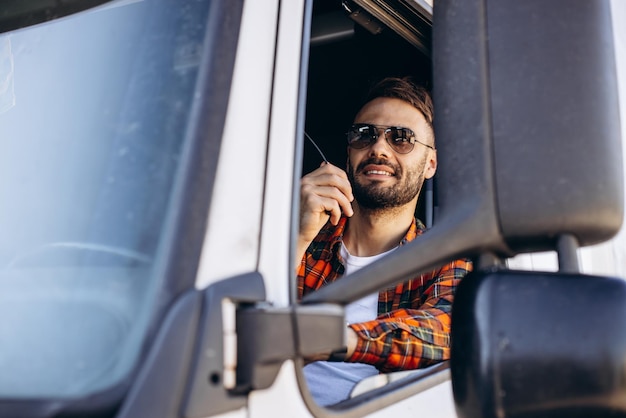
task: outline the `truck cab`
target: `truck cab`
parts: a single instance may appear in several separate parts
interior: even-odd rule
[[[626,311],[626,233],[623,229],[626,104],[626,65],[626,7],[618,1],[497,2],[493,0],[343,0],[104,0],[56,2],[21,0],[0,5],[0,227],[0,417],[350,417],[413,414],[436,417],[626,416]],[[440,170],[424,189],[416,214],[430,229],[420,241],[303,300],[298,300],[293,264],[299,212],[299,179],[326,160],[342,168],[346,162],[345,132],[370,85],[384,76],[409,76],[433,91]],[[458,257],[471,257],[476,270],[463,283],[453,309],[452,358],[429,368],[379,375],[358,383],[349,399],[326,408],[314,403],[302,373],[306,355],[344,345],[344,307],[359,297]]]

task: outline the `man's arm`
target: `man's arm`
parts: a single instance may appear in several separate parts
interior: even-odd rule
[[[458,260],[448,264],[436,272],[428,283],[422,299],[415,302],[411,309],[399,309],[380,316],[376,320],[349,325],[348,335],[348,348],[346,361],[372,364],[384,372],[422,368],[441,361],[449,359],[451,310],[454,294],[461,279],[471,268],[470,260]]]

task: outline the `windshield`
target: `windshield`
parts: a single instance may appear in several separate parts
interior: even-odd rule
[[[0,397],[69,397],[101,390],[122,379],[132,369],[148,325],[160,278],[158,263],[175,177],[178,172],[205,31],[209,1],[155,0],[119,0],[94,10],[0,36],[0,274]]]

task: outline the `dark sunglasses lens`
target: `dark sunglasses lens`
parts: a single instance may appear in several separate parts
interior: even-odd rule
[[[356,149],[361,149],[366,147],[370,145],[374,140],[372,132],[372,128],[368,126],[353,126],[350,130],[347,135],[348,145]]]
[[[413,132],[407,128],[391,127],[385,131],[386,138],[388,142],[393,148],[396,152],[401,153],[408,153],[413,149],[414,145],[411,141],[413,137]]]

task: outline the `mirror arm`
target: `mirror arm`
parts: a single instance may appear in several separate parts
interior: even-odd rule
[[[559,272],[566,273],[580,273],[579,261],[577,252],[579,245],[577,238],[570,234],[563,234],[558,237],[556,247],[558,258]]]

